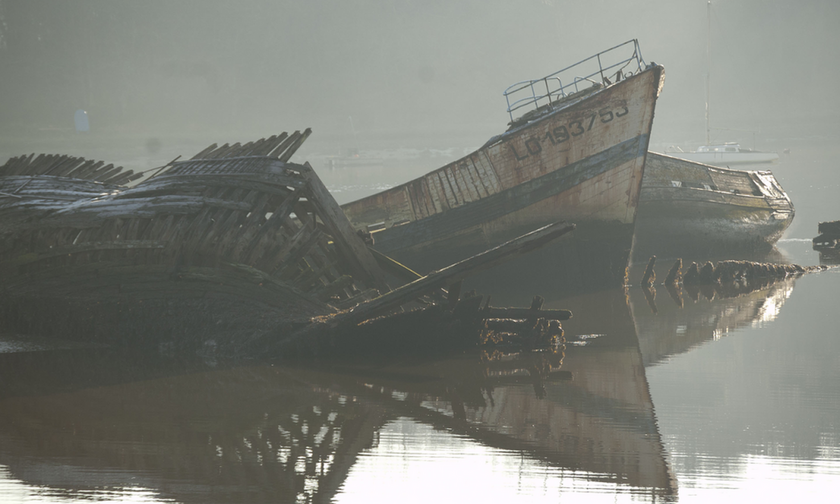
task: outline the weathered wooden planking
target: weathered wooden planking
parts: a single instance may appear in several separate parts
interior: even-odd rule
[[[17,245],[15,253],[70,247],[67,261],[75,262],[126,259],[181,264],[230,261],[263,268],[267,273],[293,280],[302,291],[340,297],[345,303],[369,289],[365,284],[387,289],[381,270],[309,165],[288,164],[288,160],[312,132],[309,128],[302,133],[276,135],[249,143],[209,147],[188,161],[172,161],[152,177],[132,188],[92,182],[95,178],[112,182],[129,180],[136,175],[115,166],[61,156],[38,156],[37,171],[85,176],[88,184],[62,182],[59,177],[45,176],[0,179],[0,188],[21,192],[22,196],[6,199],[27,200],[10,206],[0,199],[0,214],[5,207],[23,215],[34,210],[45,213],[35,224],[13,229],[6,220],[0,228]],[[33,156],[6,163],[5,174],[14,169],[28,174]],[[348,266],[354,277],[353,286],[344,283]],[[164,246],[138,247],[140,242]],[[22,186],[32,184],[25,192]]]

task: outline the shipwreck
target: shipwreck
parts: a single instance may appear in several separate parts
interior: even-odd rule
[[[649,151],[647,158],[636,220],[636,242],[634,246],[634,258],[647,257],[654,254],[672,257],[719,255],[738,253],[765,253],[771,250],[792,222],[795,212],[792,202],[770,170],[737,170],[707,165]]]
[[[527,231],[562,219],[576,224],[573,236],[546,248],[540,255],[541,273],[572,292],[599,287],[623,285],[634,235],[634,224],[656,101],[664,81],[663,67],[643,60],[637,40],[631,40],[542,78],[514,84],[504,92],[511,121],[507,131],[490,139],[478,150],[424,176],[342,207],[355,228],[374,233],[375,248],[420,271],[429,271],[498,244]]]
[[[289,160],[312,131],[308,129],[241,144],[209,146],[188,160],[177,158],[149,175],[69,156],[34,155],[11,158],[0,170],[0,331],[22,334],[42,334],[90,342],[156,345],[170,349],[204,347],[224,348],[226,354],[256,354],[275,351],[315,352],[330,345],[336,330],[402,310],[444,304],[446,317],[457,312],[475,326],[504,315],[477,296],[461,300],[459,282],[472,273],[541,246],[575,229],[573,225],[557,222],[424,277],[368,247],[369,237],[354,230],[309,163],[297,164]],[[537,306],[526,315],[535,322],[527,330],[531,339],[558,332],[543,321],[544,331],[532,331],[539,320],[560,320],[569,314],[553,314]]]

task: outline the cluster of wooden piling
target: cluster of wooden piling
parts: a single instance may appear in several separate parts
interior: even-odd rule
[[[710,261],[700,264],[693,261],[684,273],[682,270],[683,260],[678,258],[668,272],[662,284],[679,307],[684,306],[680,287],[684,288],[689,297],[696,302],[701,294],[708,299],[735,297],[766,288],[775,283],[800,276],[806,273],[824,270],[829,266],[803,266],[795,264],[779,264],[748,261],[726,260],[714,263]],[[654,314],[658,312],[655,301],[656,293],[654,286],[655,276],[654,268],[656,257],[651,256],[642,279],[641,286],[647,302]]]
[[[741,260],[725,260],[714,263],[710,261],[700,264],[692,262],[684,273],[681,271],[683,264],[682,259],[677,259],[666,275],[663,285],[676,285],[681,283],[686,286],[724,284],[735,282],[747,283],[768,280],[776,280],[798,276],[808,272],[824,270],[826,266],[803,266],[796,264],[788,264],[766,263]],[[654,269],[656,257],[652,255],[642,278],[642,286],[647,287],[653,285],[656,277]]]
[[[731,282],[749,282],[773,279],[783,279],[787,277],[798,276],[807,272],[820,269],[820,267],[805,267],[795,264],[780,264],[745,261],[726,260],[715,263],[707,262],[702,265],[692,262],[682,277],[683,285],[700,285],[723,284]]]

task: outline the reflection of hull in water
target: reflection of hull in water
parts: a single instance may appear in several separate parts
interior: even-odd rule
[[[481,364],[474,359],[459,358],[446,361],[382,364],[365,368],[340,363],[329,363],[334,374],[329,383],[342,383],[342,389],[363,397],[372,397],[405,416],[468,436],[491,446],[524,451],[561,468],[581,472],[584,479],[628,485],[636,492],[670,496],[677,492],[662,446],[632,320],[622,291],[616,290],[562,300],[576,315],[564,324],[566,339],[560,368],[538,379],[536,370],[543,362],[532,356],[523,360],[510,360],[503,369],[497,363]]]
[[[394,417],[377,405],[347,401],[339,394],[314,390],[297,382],[269,366],[214,371],[200,370],[188,374],[174,361],[165,369],[152,370],[156,365],[135,355],[129,359],[101,361],[94,368],[78,355],[3,355],[0,367],[0,462],[13,477],[46,493],[94,494],[106,487],[129,497],[135,492],[184,503],[237,502],[329,502],[360,451],[372,445],[375,431]],[[63,470],[54,469],[58,460]]]
[[[732,330],[774,320],[793,289],[796,279],[787,279],[761,287],[751,292],[738,293],[715,290],[711,285],[689,289],[678,287],[674,290],[660,287],[652,291],[654,299],[641,288],[630,288],[630,300],[642,355],[645,366],[653,365],[672,355],[683,353],[698,345],[718,339]]]
[[[90,491],[97,486],[142,488],[158,496],[184,502],[208,502],[330,500],[348,475],[359,453],[372,444],[378,430],[389,421],[404,416],[469,437],[485,445],[517,451],[561,469],[575,471],[574,478],[629,486],[634,493],[673,495],[676,491],[659,436],[638,343],[622,290],[563,301],[576,315],[566,323],[567,344],[555,354],[538,353],[488,362],[464,356],[421,363],[380,363],[373,367],[338,361],[329,372],[263,366],[210,370],[205,365],[193,370],[179,362],[164,363],[135,354],[126,360],[101,358],[92,366],[83,353],[1,355],[0,369],[0,464],[7,466],[11,476],[29,484],[70,492]],[[58,459],[66,469],[60,476],[50,469]]]
[[[680,257],[689,254],[744,252],[765,252],[771,249],[793,220],[794,209],[790,199],[770,171],[741,171],[709,166],[650,152],[647,158],[636,223],[635,259],[646,258],[651,255]]]

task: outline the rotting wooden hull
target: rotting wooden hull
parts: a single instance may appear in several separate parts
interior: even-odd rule
[[[307,130],[242,144],[211,146],[189,160],[173,162],[148,179],[132,187],[119,185],[135,175],[120,168],[64,156],[20,156],[0,166],[0,330],[24,334],[51,334],[90,341],[161,342],[226,345],[234,351],[265,334],[276,335],[310,317],[329,314],[375,296],[387,286],[377,263],[308,163],[300,166],[288,160],[311,132]]]
[[[744,252],[765,252],[770,251],[794,218],[794,208],[789,198],[770,171],[742,171],[710,166],[656,153],[648,153],[636,224],[635,259],[640,261],[652,255],[665,256],[690,256]]]
[[[374,233],[376,248],[420,272],[439,268],[538,227],[563,219],[577,226],[570,239],[562,240],[523,260],[515,260],[504,267],[515,270],[527,263],[539,262],[548,266],[553,281],[567,285],[570,290],[623,284],[633,238],[634,222],[655,106],[664,78],[663,67],[652,65],[634,76],[589,94],[546,115],[494,137],[475,152],[415,180],[341,207],[357,230],[384,225],[384,229]]]

